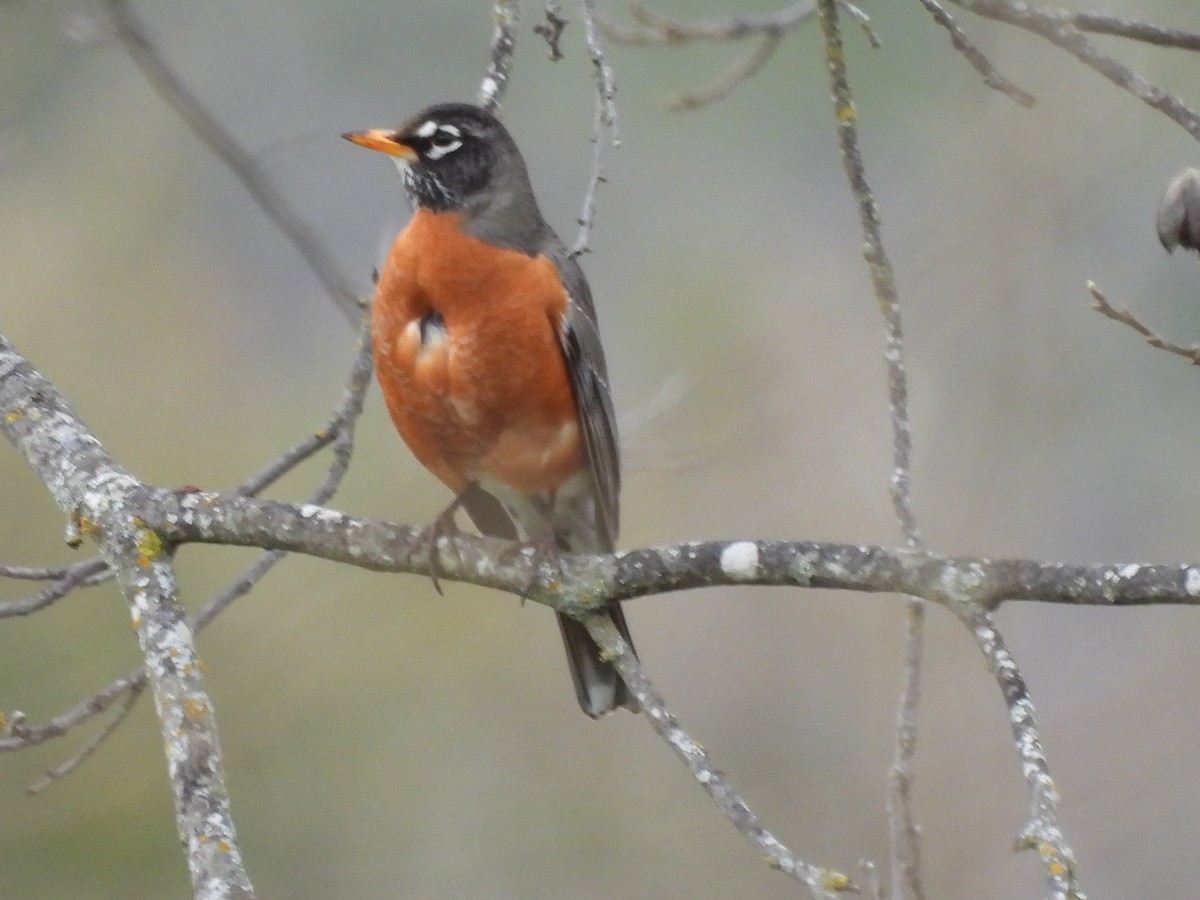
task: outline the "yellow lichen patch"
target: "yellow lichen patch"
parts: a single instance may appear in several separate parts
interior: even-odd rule
[[[14,409],[7,414],[6,418],[9,423],[14,423],[23,417],[24,413],[22,409]]]
[[[222,852],[226,853],[230,851],[230,844],[223,838],[218,841],[218,849]]]
[[[846,123],[856,121],[856,109],[852,103],[843,103],[838,105],[836,112],[836,117],[839,123]]]
[[[153,559],[161,553],[163,548],[163,541],[154,531],[147,529],[142,529],[137,546],[138,552],[138,566],[145,567],[151,565]]]
[[[1067,874],[1067,867],[1057,861],[1048,865],[1048,870],[1050,874],[1061,877]]]
[[[853,883],[849,877],[839,872],[828,870],[821,870],[821,885],[825,890],[835,892],[842,892],[854,889]]]
[[[207,715],[207,704],[200,700],[193,698],[188,698],[183,705],[183,710],[185,718],[193,721],[203,718]]]

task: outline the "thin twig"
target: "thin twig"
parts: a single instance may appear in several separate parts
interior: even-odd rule
[[[1171,342],[1160,336],[1139,320],[1128,309],[1119,309],[1112,306],[1096,284],[1089,281],[1087,287],[1093,299],[1093,308],[1107,317],[1132,329],[1143,337],[1149,345],[1187,359],[1193,365],[1200,365],[1200,344],[1195,344],[1190,347],[1185,347]]]
[[[1170,118],[1200,141],[1200,117],[1175,96],[1148,81],[1115,59],[1101,52],[1074,21],[1074,15],[1066,10],[1042,7],[1013,0],[951,0],[958,6],[984,17],[1004,22],[1022,28],[1047,40],[1063,49],[1119,87]]]
[[[69,593],[77,587],[97,585],[112,578],[105,562],[99,558],[91,558],[66,567],[54,583],[27,597],[0,603],[0,618],[28,615],[49,606]]]
[[[988,59],[974,44],[953,18],[937,0],[919,0],[939,25],[946,29],[950,35],[953,47],[961,53],[982,77],[986,85],[1001,92],[1026,108],[1031,108],[1036,102],[1034,97],[1017,86],[999,73]]]
[[[361,414],[366,392],[370,384],[373,371],[371,339],[369,324],[364,321],[355,358],[342,398],[329,423],[321,434],[336,434],[333,453],[334,458],[327,470],[324,480],[305,501],[312,504],[324,504],[335,495],[348,471],[354,448],[355,425]],[[250,591],[287,554],[280,550],[268,550],[198,612],[194,620],[198,633],[237,599]]]
[[[71,566],[65,566],[49,568],[45,567],[30,567],[11,565],[0,565],[0,576],[16,580],[56,580],[68,574],[71,570]]]
[[[508,84],[514,57],[517,25],[520,13],[518,0],[496,0],[493,6],[494,27],[491,42],[491,52],[488,68],[481,83],[478,104],[494,114],[498,114]]]
[[[667,103],[670,108],[676,110],[694,109],[726,98],[739,86],[759,72],[770,59],[782,41],[783,33],[777,30],[767,30],[764,35],[761,42],[746,58],[729,69],[720,77],[705,87],[695,91],[679,94]]]
[[[1200,51],[1200,33],[1167,28],[1143,22],[1123,19],[1110,15],[1085,12],[1067,13],[1071,23],[1081,31],[1116,36],[1159,46]]]
[[[605,148],[611,146],[614,150],[620,146],[620,135],[615,96],[616,89],[614,75],[604,53],[594,8],[594,0],[581,0],[581,4],[586,42],[592,66],[595,86],[595,98],[592,135],[593,155],[590,175],[578,221],[580,227],[577,237],[570,250],[572,257],[586,252],[595,218],[595,199],[599,185],[605,181],[604,168]]]
[[[893,450],[890,492],[893,510],[909,549],[920,550],[923,546],[912,505],[910,489],[911,463],[911,435],[901,307],[893,270],[883,244],[878,207],[867,179],[858,140],[855,106],[846,71],[844,52],[837,17],[837,0],[817,0],[843,164],[858,211],[863,239],[863,254],[869,270],[872,286],[886,325],[885,351]],[[898,706],[895,749],[888,784],[888,800],[892,891],[896,900],[920,900],[923,896],[920,868],[920,836],[912,806],[911,789],[916,748],[925,609],[923,601],[914,598],[909,602],[904,681]]]
[[[706,23],[686,24],[652,13],[641,3],[631,4],[631,14],[640,27],[631,29],[618,26],[607,20],[600,20],[599,25],[605,37],[617,43],[633,45],[662,44],[681,44],[696,41],[730,41],[768,32],[785,32],[811,18],[815,13],[814,0],[803,0],[771,13],[743,15]]]
[[[189,127],[200,141],[230,169],[265,214],[293,246],[333,301],[351,321],[356,323],[361,315],[359,294],[334,257],[274,184],[260,163],[238,143],[232,135],[183,81],[149,37],[148,31],[132,10],[128,0],[107,0],[117,36],[152,87]]]
[[[631,5],[631,14],[637,24],[635,28],[624,28],[606,20],[597,20],[598,27],[605,37],[617,43],[633,45],[678,45],[699,41],[728,42],[761,35],[761,41],[751,53],[705,87],[677,95],[668,102],[669,107],[677,110],[694,109],[723,99],[756,74],[768,63],[787,32],[813,16],[816,10],[812,0],[804,0],[768,14],[741,15],[713,22],[690,24],[679,22],[651,12],[641,4]],[[844,4],[856,12],[871,42],[878,42],[869,27],[869,21],[857,8]]]
[[[683,729],[647,677],[628,643],[623,640],[607,614],[587,616],[581,620],[606,657],[611,659],[622,679],[638,700],[646,717],[735,827],[753,842],[770,865],[808,887],[811,895],[819,900],[831,900],[840,894],[859,891],[849,877],[839,872],[806,863],[798,858],[759,822],[756,816],[699,744]]]
[[[40,793],[75,770],[94,753],[101,743],[115,731],[129,715],[146,686],[146,678],[132,684],[119,705],[115,714],[78,752],[59,765],[47,771],[45,776],[27,787],[26,793],[31,796]]]
[[[880,49],[883,44],[873,29],[871,20],[868,14],[857,6],[847,0],[838,0],[839,5],[846,14],[855,21],[873,49]]]

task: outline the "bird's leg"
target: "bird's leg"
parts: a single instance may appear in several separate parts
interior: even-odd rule
[[[413,538],[405,554],[406,562],[411,562],[413,556],[423,550],[427,557],[432,583],[439,595],[444,595],[438,578],[440,570],[438,542],[442,536],[450,537],[461,532],[454,518],[475,482],[472,482],[457,495],[452,502]]]

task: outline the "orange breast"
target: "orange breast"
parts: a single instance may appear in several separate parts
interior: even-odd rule
[[[473,479],[488,475],[521,492],[538,493],[555,489],[582,466],[582,447],[574,398],[557,332],[568,303],[553,261],[491,246],[458,230],[459,215],[419,210],[393,245],[379,279],[373,304],[372,321],[376,373],[393,422],[416,457],[452,490],[461,491]],[[445,331],[422,346],[420,321],[435,310],[445,323]]]

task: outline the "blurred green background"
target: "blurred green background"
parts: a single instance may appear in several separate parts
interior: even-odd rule
[[[1180,343],[1200,338],[1197,258],[1161,252],[1152,215],[1165,181],[1200,155],[1184,131],[1039,39],[963,15],[963,24],[1003,71],[1040,100],[1030,112],[985,87],[916,2],[868,4],[883,49],[846,34],[866,153],[903,299],[913,395],[915,504],[928,544],[940,552],[1076,561],[1200,560],[1199,374],[1088,309],[1087,278]],[[642,719],[621,715],[594,725],[577,711],[550,613],[490,592],[452,585],[440,599],[427,582],[294,558],[201,636],[247,866],[262,897],[668,898],[797,895],[727,824]],[[623,546],[742,535],[898,544],[887,496],[890,449],[880,321],[859,256],[860,237],[837,153],[817,28],[792,35],[766,70],[721,105],[682,115],[664,109],[675,91],[708,83],[749,47],[612,48],[624,140],[601,190],[588,271],[599,305],[618,409],[630,414],[678,384],[688,388],[647,426],[627,435]],[[98,0],[6,0],[0,11],[0,329],[54,381],[119,461],[152,483],[228,488],[327,420],[349,366],[353,332],[228,171],[191,137],[105,30]],[[634,601],[627,611],[650,676],[771,829],[807,860],[851,870],[861,857],[886,861],[884,789],[904,641],[900,598],[782,590],[716,590]],[[431,101],[473,98],[487,58],[489,3],[168,1],[139,5],[168,59],[259,160],[361,286],[408,211],[388,162],[341,142],[343,130],[393,124]],[[1011,604],[998,617],[1031,687],[1085,888],[1095,897],[1186,896],[1198,878],[1200,624],[1194,609],[1094,610]],[[22,788],[78,748],[94,727],[0,761],[0,895],[19,899],[189,897],[151,705],[146,701],[83,769],[34,800]],[[929,897],[1011,898],[1041,895],[1038,861],[1010,851],[1028,810],[1003,703],[972,642],[944,611],[931,611],[917,789]],[[0,709],[43,721],[96,690],[139,658],[122,599],[109,585],[0,626]],[[541,6],[528,3],[504,117],[528,159],[546,214],[571,236],[590,162],[591,82],[578,21],[569,25],[558,65],[529,31]],[[400,445],[374,391],[361,425],[357,463],[335,505],[357,514],[426,523],[449,498]],[[0,561],[37,565],[77,559],[62,546],[63,519],[16,454],[0,447]],[[241,550],[188,547],[179,556],[186,602],[195,609],[255,555]],[[1140,73],[1196,102],[1196,56],[1103,39]],[[1193,0],[1111,0],[1111,11],[1179,27],[1200,27]],[[673,0],[654,8],[683,18],[771,8]],[[321,471],[312,463],[271,495],[302,498]]]

